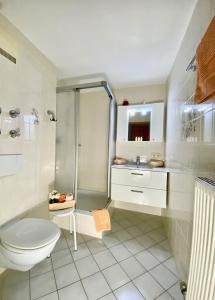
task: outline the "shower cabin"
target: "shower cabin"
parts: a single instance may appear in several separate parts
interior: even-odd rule
[[[56,180],[55,184],[56,188],[59,192],[72,192],[77,202],[77,209],[85,211],[90,211],[106,207],[110,199],[110,185],[111,167],[112,161],[115,155],[115,123],[116,103],[115,98],[107,82],[103,81],[92,83],[57,87],[57,112],[56,153]]]

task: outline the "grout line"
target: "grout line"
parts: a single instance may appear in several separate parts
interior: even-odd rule
[[[60,299],[57,286],[57,282],[54,270],[54,268],[51,255],[50,256],[52,268],[52,270],[54,277],[56,288],[58,299],[59,300],[60,300]]]

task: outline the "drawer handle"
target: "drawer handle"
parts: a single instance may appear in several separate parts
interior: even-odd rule
[[[143,173],[131,173],[131,175],[138,175],[143,176]]]
[[[137,190],[131,190],[131,192],[139,193],[143,193],[143,191]]]

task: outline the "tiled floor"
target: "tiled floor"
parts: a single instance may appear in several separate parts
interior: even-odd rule
[[[167,300],[172,299],[179,300],[183,300],[179,288],[177,272],[174,261],[170,251],[160,217],[159,217],[119,210],[115,210],[112,219],[112,232],[107,233],[101,241],[88,236],[78,235],[78,251],[74,252],[73,238],[67,231],[63,231],[62,235],[51,256],[36,266],[29,272],[6,271],[1,278],[2,285],[0,292],[0,300],[92,300],[96,299],[107,300],[139,300],[143,299],[148,300],[154,299],[161,300]]]

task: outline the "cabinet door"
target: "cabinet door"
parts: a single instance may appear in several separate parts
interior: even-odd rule
[[[143,171],[145,170],[133,169],[126,169],[112,168],[112,183],[117,184],[128,185],[133,186],[150,188],[166,190],[167,180],[167,173],[163,172],[154,172],[149,170]]]
[[[163,142],[164,123],[164,103],[154,103],[152,109],[151,119],[150,130],[150,141],[153,142]]]
[[[150,189],[131,186],[126,186],[122,185],[112,184],[111,198],[112,200],[125,202],[143,205],[151,206],[153,207],[166,208],[166,191],[160,190]]]
[[[128,115],[127,106],[118,106],[117,126],[117,142],[127,142],[128,140]]]

